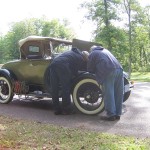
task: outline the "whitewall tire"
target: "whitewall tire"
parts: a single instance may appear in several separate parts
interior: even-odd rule
[[[0,103],[5,104],[10,102],[13,98],[13,94],[11,84],[9,80],[5,77],[1,76],[0,79]]]
[[[75,86],[73,90],[72,96],[73,100],[74,103],[78,110],[83,113],[89,115],[94,115],[99,113],[103,111],[104,109],[104,103],[102,95],[102,91],[99,86],[96,80],[89,78],[83,78],[82,80],[78,81],[78,82]]]

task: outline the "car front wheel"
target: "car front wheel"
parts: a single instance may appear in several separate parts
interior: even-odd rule
[[[89,115],[94,115],[99,113],[103,111],[104,109],[104,103],[102,95],[102,91],[99,86],[95,79],[89,78],[85,78],[78,81],[78,82],[75,86],[73,90],[72,97],[73,97],[73,101],[78,110],[83,113]]]
[[[5,104],[10,102],[13,98],[13,94],[12,90],[11,83],[6,77],[0,77],[0,103]]]

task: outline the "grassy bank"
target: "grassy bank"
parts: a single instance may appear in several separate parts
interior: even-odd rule
[[[116,135],[106,134],[78,129],[69,129],[57,126],[53,126],[48,124],[43,124],[36,122],[27,121],[19,120],[15,120],[7,117],[1,116],[0,117],[0,149],[23,150],[149,150],[150,145],[147,143],[150,143],[150,139],[141,139],[130,137]]]
[[[131,75],[131,80],[143,82],[150,82],[150,72],[133,72]]]

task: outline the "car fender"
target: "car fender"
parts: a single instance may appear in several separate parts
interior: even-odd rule
[[[73,79],[73,87],[74,87],[76,83],[85,78],[90,78],[96,80],[96,78],[95,74],[93,74],[89,72],[84,71],[82,72],[83,71],[79,72],[77,76],[74,78]],[[130,83],[128,79],[128,74],[125,72],[123,72],[123,76],[125,81],[126,79],[126,82]]]
[[[77,75],[79,76],[76,76],[76,79],[75,77],[73,81],[72,84],[73,82],[71,91],[72,93],[77,83],[83,79],[87,79],[86,78],[95,80],[96,82],[96,78],[95,74],[94,74],[87,72],[82,72]],[[125,101],[129,98],[131,90],[132,87],[133,89],[133,83],[132,85],[128,79],[127,73],[126,75],[125,72],[123,76],[124,78],[124,91],[125,89],[124,93],[125,91],[124,96],[124,100],[122,101]]]
[[[6,77],[8,79],[12,82],[12,81],[16,80],[16,76],[10,71],[6,69],[0,69],[0,76]]]
[[[90,79],[94,79],[96,82],[96,78],[94,74],[88,72],[82,71],[84,72],[79,72],[77,76],[73,78],[71,91],[73,91],[74,88],[77,83],[83,79],[87,79],[86,78]]]

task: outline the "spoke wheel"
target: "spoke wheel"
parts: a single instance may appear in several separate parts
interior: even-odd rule
[[[98,114],[104,110],[104,104],[102,94],[101,88],[100,90],[98,83],[93,79],[87,78],[79,81],[75,86],[73,92],[73,99],[74,103],[78,110],[85,114],[92,115]]]
[[[4,77],[0,77],[0,103],[4,103],[2,104],[8,103],[12,100],[13,96],[13,94],[10,81],[8,79]]]

